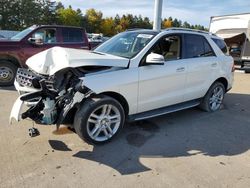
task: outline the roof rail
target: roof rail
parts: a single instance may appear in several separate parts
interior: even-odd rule
[[[129,28],[131,29],[126,29],[126,31],[130,31],[141,30],[147,30],[144,28]]]
[[[214,35],[216,35],[210,32],[206,31],[205,31],[194,29],[185,28],[181,28],[171,27],[173,28],[169,28],[162,30],[164,31],[166,31],[170,30],[168,31],[172,30],[185,31],[196,32],[205,34]]]

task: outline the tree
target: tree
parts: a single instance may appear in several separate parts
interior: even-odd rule
[[[57,9],[55,10],[64,9],[65,8],[63,4],[60,2],[57,3],[55,8]]]
[[[56,3],[56,0],[1,0],[0,7],[0,14],[2,18],[0,22],[0,29],[20,30],[34,24],[60,24],[65,25],[85,27],[88,32],[93,33],[97,33],[102,32],[106,35],[111,36],[119,32],[121,32],[131,28],[139,28],[152,29],[152,24],[148,17],[136,16],[130,14],[119,16],[117,13],[115,17],[103,18],[102,12],[94,9],[88,9],[84,15],[80,9],[75,10],[70,6],[66,9],[61,2]],[[185,21],[184,23],[176,18],[169,17],[162,20],[162,28],[177,27],[181,27],[197,29],[202,30],[208,30],[204,26],[198,25],[192,25]]]
[[[172,22],[172,26],[175,27],[181,27],[182,25],[182,24],[181,20],[179,20],[175,18]]]
[[[102,33],[106,36],[113,36],[115,33],[115,22],[113,18],[111,17],[109,18],[103,19],[102,24],[101,22],[101,27],[100,29]]]
[[[191,28],[191,25],[187,22],[186,21],[183,23],[183,27],[186,28]]]
[[[172,27],[172,21],[169,19],[164,19],[162,25],[162,26],[164,29]]]
[[[94,9],[89,9],[87,10],[85,15],[87,20],[87,24],[86,28],[88,32],[93,33],[99,33],[101,30],[100,26],[102,21],[102,16],[103,16],[102,12],[98,11],[97,11]]]
[[[119,25],[121,26],[122,30],[123,31],[127,30],[129,26],[129,21],[125,15],[124,14],[120,20],[120,24]]]
[[[59,22],[59,23],[63,25],[76,26],[80,27],[81,25],[82,16],[78,12],[74,10],[70,7],[65,9],[62,8],[57,11]]]
[[[44,0],[41,2],[42,6],[43,7],[41,7],[43,11],[42,12],[42,16],[41,23],[47,25],[56,24],[58,20],[56,12],[57,5],[55,1],[45,0]]]
[[[0,23],[2,29],[16,30],[20,30],[32,25],[37,24],[52,24],[56,22],[56,18],[55,9],[56,3],[52,1],[48,0],[11,0],[13,1],[7,0],[1,0],[0,7],[0,14],[2,15],[2,19]]]
[[[115,29],[116,34],[121,32],[124,31],[121,25],[117,25],[116,24]]]

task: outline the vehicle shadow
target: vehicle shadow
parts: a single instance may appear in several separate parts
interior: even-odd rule
[[[13,86],[2,86],[1,85],[0,90],[2,90],[15,91],[16,91],[15,87]]]
[[[143,165],[139,160],[143,158],[162,158],[189,157],[195,155],[203,155],[212,157],[221,156],[232,156],[242,154],[250,149],[250,120],[249,116],[250,110],[250,95],[236,94],[227,94],[224,107],[220,111],[213,113],[209,113],[203,112],[196,108],[182,111],[143,121],[127,124],[124,130],[118,137],[107,144],[99,146],[94,146],[93,151],[80,151],[73,155],[75,157],[93,161],[109,166],[124,175],[147,171],[151,169]]]

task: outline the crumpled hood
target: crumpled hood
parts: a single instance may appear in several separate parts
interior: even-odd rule
[[[101,54],[89,51],[75,49],[58,47],[54,47],[39,53],[29,58],[26,62],[27,66],[31,69],[40,74],[45,75],[52,75],[58,71],[68,67],[72,67],[72,68],[76,67],[89,66],[100,66],[123,67],[127,67],[129,62],[129,59],[107,54]]]

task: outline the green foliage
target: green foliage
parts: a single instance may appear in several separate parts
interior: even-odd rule
[[[82,13],[80,9],[75,10],[70,6],[66,9],[61,2],[57,3],[52,0],[1,0],[0,7],[0,15],[2,16],[2,20],[0,20],[0,28],[3,29],[17,30],[21,30],[29,26],[36,24],[44,24],[42,25],[50,24],[54,24],[76,26],[82,27],[86,28],[87,32],[92,33],[102,33],[106,36],[112,36],[118,33],[128,29],[135,28],[139,28],[152,29],[152,24],[148,17],[137,16],[131,15],[133,14],[121,15],[121,16],[117,14],[113,19],[113,17],[103,18],[102,12],[92,9],[87,10],[85,14]],[[187,22],[183,22],[175,18],[170,17],[162,20],[162,28],[176,27],[180,27],[203,30],[207,30],[204,26],[198,25],[192,25]]]
[[[56,21],[55,7],[56,3],[52,1],[48,0],[1,0],[0,7],[0,13],[2,17],[2,21],[1,19],[0,24],[1,29],[20,30],[34,24],[51,24]]]
[[[88,9],[86,12],[85,16],[87,21],[87,23],[86,28],[88,32],[92,33],[94,32],[99,33],[101,32],[101,28],[100,27],[103,19],[102,18],[103,14],[101,13],[103,12],[97,11],[94,9]]]
[[[65,9],[63,8],[59,8],[61,9],[57,10],[58,20],[58,24],[72,26],[80,26],[82,18],[82,16],[81,11],[77,10],[77,11],[74,10],[70,7]]]

